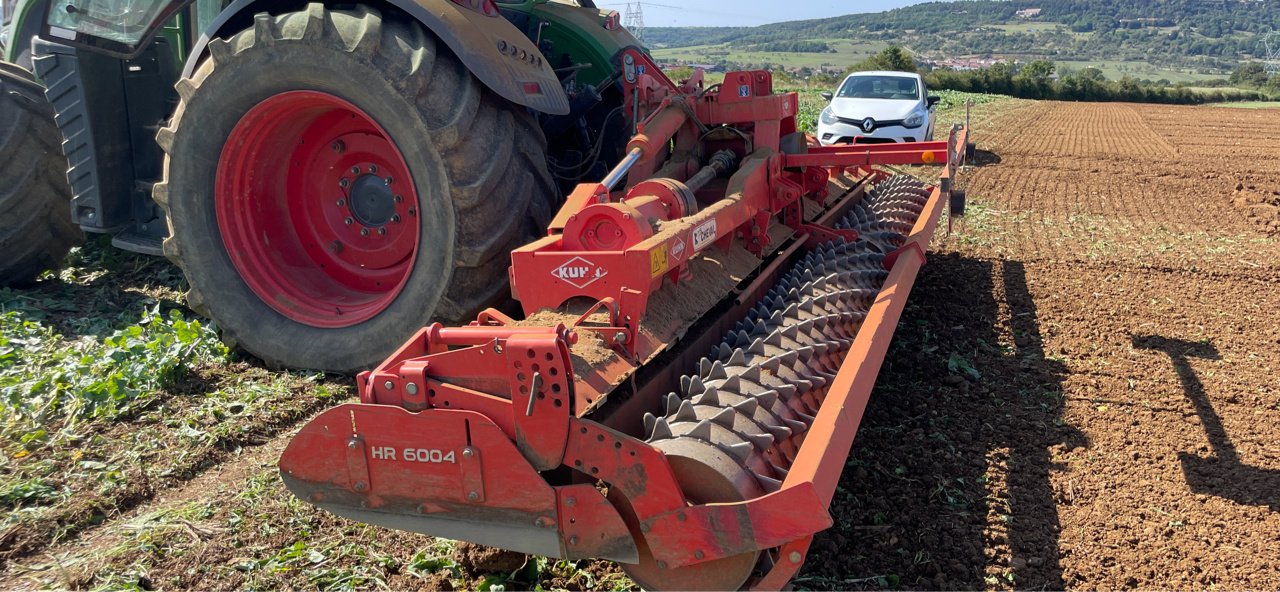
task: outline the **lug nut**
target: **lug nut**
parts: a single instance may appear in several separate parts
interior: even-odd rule
[[[344,199],[338,199],[335,204],[339,207],[344,207],[346,204],[346,200]]]
[[[331,145],[332,150],[336,152],[340,153],[344,152],[346,147],[344,142],[340,140],[335,140]]]
[[[370,174],[374,174],[378,171],[378,167],[375,165],[370,165],[368,170]]]
[[[352,167],[350,172],[354,175],[359,175],[360,171],[359,167]]]
[[[349,180],[344,177],[340,179],[339,183],[338,183],[341,188],[348,188],[350,184]]]
[[[393,184],[394,180],[394,178],[390,176],[388,176],[385,180],[385,184],[389,186]]]
[[[367,228],[362,228],[360,232],[361,235],[366,237],[370,235],[370,229],[366,227]]]
[[[381,227],[378,229],[378,233],[381,237],[381,235],[386,235],[387,231],[385,227]]]
[[[400,195],[395,195],[394,198],[395,203],[400,203],[403,201],[403,197]]]
[[[401,220],[401,216],[400,218],[399,214],[396,214],[391,217],[392,222],[399,223]]]
[[[354,223],[354,219],[350,217],[347,217],[344,221],[345,225],[350,226]]]

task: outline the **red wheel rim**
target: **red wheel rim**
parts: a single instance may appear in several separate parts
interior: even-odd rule
[[[400,294],[413,268],[421,240],[418,197],[405,160],[384,129],[357,106],[329,94],[312,91],[294,91],[275,95],[252,108],[233,129],[218,160],[215,188],[215,209],[223,243],[236,269],[252,291],[276,311],[297,322],[321,328],[347,327],[366,321],[386,309]]]

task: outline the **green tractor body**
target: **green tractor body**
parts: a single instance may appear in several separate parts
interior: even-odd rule
[[[118,248],[169,257],[182,267],[191,286],[189,306],[217,321],[226,338],[273,365],[351,372],[381,360],[416,328],[433,320],[460,321],[509,298],[506,269],[510,250],[541,234],[567,188],[581,179],[604,175],[604,164],[620,156],[634,124],[622,108],[619,54],[639,43],[618,24],[618,15],[586,1],[392,0],[343,5],[259,0],[0,0],[4,7],[4,61],[26,66],[45,84],[67,161],[69,211],[60,212],[86,232],[110,234]],[[0,251],[13,249],[0,226]],[[1,284],[30,280],[11,274]]]

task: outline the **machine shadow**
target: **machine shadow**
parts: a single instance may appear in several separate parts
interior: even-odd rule
[[[27,319],[44,322],[68,340],[86,336],[101,339],[121,329],[138,323],[151,308],[163,314],[172,309],[179,309],[188,317],[195,315],[185,305],[173,299],[155,295],[184,289],[180,270],[164,258],[126,252],[111,246],[109,236],[91,235],[79,249],[68,256],[64,269],[57,275],[27,286],[0,291],[0,310],[16,312]]]
[[[1203,426],[1212,452],[1207,458],[1181,451],[1178,454],[1190,491],[1227,499],[1242,504],[1268,507],[1272,511],[1280,511],[1280,471],[1249,466],[1243,463],[1204,387],[1190,363],[1191,358],[1217,360],[1221,357],[1212,342],[1194,342],[1158,336],[1132,336],[1134,348],[1160,351],[1169,356],[1186,395]]]
[[[1045,355],[1035,305],[1027,286],[1026,270],[1020,263],[978,260],[951,254],[933,255],[920,275],[877,384],[830,510],[836,525],[816,536],[809,559],[796,587],[816,589],[976,589],[993,586],[1065,589],[1060,561],[1058,501],[1051,484],[1053,446],[1087,446],[1084,436],[1061,419],[1063,366]]]

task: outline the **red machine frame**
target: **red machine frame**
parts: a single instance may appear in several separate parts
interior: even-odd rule
[[[719,90],[701,88],[701,76],[677,87],[640,52],[624,55],[629,109],[642,119],[628,159],[605,183],[580,185],[550,225],[548,236],[512,253],[512,289],[528,313],[557,307],[574,298],[588,299],[609,313],[609,327],[526,327],[492,310],[467,327],[427,326],[378,368],[359,377],[361,402],[329,409],[300,432],[279,461],[287,485],[301,497],[337,513],[387,525],[391,516],[415,516],[426,530],[447,536],[465,524],[493,524],[494,530],[476,529],[468,539],[483,543],[569,559],[602,558],[635,563],[642,543],[662,567],[683,567],[754,551],[778,549],[771,571],[748,583],[752,588],[779,589],[794,576],[806,556],[813,534],[832,526],[828,508],[889,343],[951,190],[957,167],[969,149],[967,128],[956,129],[944,142],[829,147],[783,146],[796,130],[797,94],[773,95],[769,72],[731,72]],[[636,364],[664,345],[643,340],[639,327],[650,298],[667,280],[678,285],[694,255],[737,238],[758,255],[768,240],[768,225],[777,219],[801,236],[791,251],[836,239],[856,240],[857,232],[805,222],[800,197],[826,202],[829,176],[850,173],[866,182],[885,176],[874,165],[936,164],[945,167],[906,243],[884,261],[888,276],[778,491],[739,503],[690,505],[662,452],[628,433],[582,417],[599,394],[576,379],[570,352],[580,330],[604,331],[614,349]],[[753,146],[727,184],[724,198],[689,215],[678,188],[654,187],[654,177],[691,178],[693,167],[662,159],[689,148],[723,123],[753,129]],[[584,233],[578,219],[595,215],[596,229],[633,223],[608,240]],[[614,190],[624,174],[630,178],[625,189]],[[577,260],[584,270],[561,271]]]

